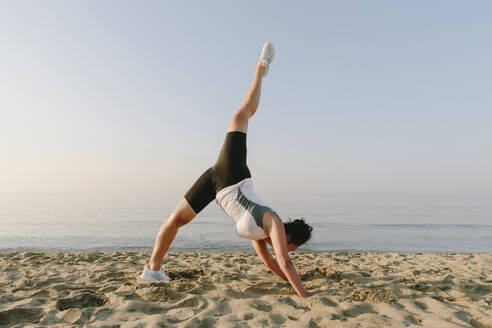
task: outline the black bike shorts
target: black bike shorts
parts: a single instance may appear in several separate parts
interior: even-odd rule
[[[216,194],[222,189],[228,186],[233,185],[247,178],[251,178],[251,174],[247,166],[246,161],[247,150],[246,147],[246,133],[238,131],[227,132],[226,137],[217,161],[214,165],[203,173],[186,193],[184,197],[188,202],[195,212],[197,214],[211,202],[216,198]]]

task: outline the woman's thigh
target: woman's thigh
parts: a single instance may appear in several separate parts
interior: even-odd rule
[[[247,178],[252,177],[246,162],[247,155],[246,138],[246,133],[238,131],[229,131],[227,134],[218,159],[213,168],[213,177],[216,188],[216,192],[226,187],[237,183]]]
[[[184,198],[187,202],[193,211],[197,214],[205,208],[209,203],[215,199],[216,192],[214,184],[212,175],[213,169],[209,168],[199,177],[185,195]]]

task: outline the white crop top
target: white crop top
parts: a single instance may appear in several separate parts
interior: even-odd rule
[[[236,230],[239,236],[252,240],[258,240],[268,238],[263,229],[263,217],[266,212],[271,212],[276,213],[272,209],[255,194],[251,178],[247,178],[236,184],[221,189],[216,195],[216,201],[222,209],[232,220],[236,222]]]

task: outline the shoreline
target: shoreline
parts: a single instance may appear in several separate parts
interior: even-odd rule
[[[292,252],[291,257],[307,289],[322,289],[321,294],[305,299],[298,297],[289,285],[268,271],[254,252],[222,252],[208,253],[186,252],[169,252],[164,261],[164,269],[173,280],[168,283],[144,283],[138,277],[151,252],[86,252],[0,251],[0,326],[24,326],[28,324],[47,326],[85,325],[89,327],[117,326],[132,327],[137,325],[175,327],[233,327],[237,325],[244,327],[297,327],[301,326],[328,327],[492,327],[492,254],[464,254],[454,253],[428,254],[333,251],[329,252]]]
[[[29,247],[18,247],[16,248],[0,248],[0,254],[11,253],[44,253],[49,254],[68,253],[72,254],[93,253],[109,254],[117,253],[140,254],[153,252],[151,247],[140,250],[131,250],[131,248],[117,249],[69,249],[53,248],[53,249]],[[420,251],[403,251],[381,250],[369,250],[347,249],[323,250],[299,249],[295,251],[296,254],[305,253],[326,254],[347,253],[372,254],[390,254],[413,255],[490,255],[492,252],[486,251],[455,252],[447,251],[424,252]],[[187,254],[235,254],[248,253],[257,254],[251,246],[249,249],[244,249],[230,250],[225,248],[223,249],[217,249],[203,250],[199,252],[188,249],[179,248],[175,250],[170,250],[167,254],[178,254],[182,253]]]

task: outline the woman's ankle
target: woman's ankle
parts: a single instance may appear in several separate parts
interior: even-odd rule
[[[262,63],[258,63],[256,70],[256,75],[257,73],[260,77],[264,77],[265,73],[265,68]]]
[[[156,271],[160,270],[160,269],[162,266],[160,262],[157,263],[150,261],[149,260],[148,267],[151,271]]]

